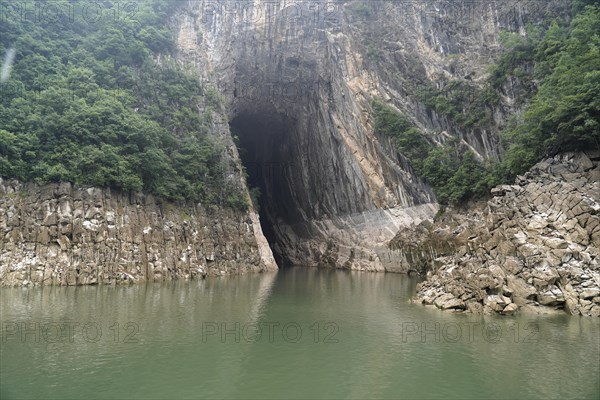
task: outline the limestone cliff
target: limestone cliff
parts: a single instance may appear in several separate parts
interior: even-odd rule
[[[507,82],[498,105],[488,110],[492,116],[487,124],[467,127],[437,112],[422,100],[421,92],[430,87],[441,89],[451,81],[458,82],[476,98],[489,67],[501,50],[500,32],[504,30],[522,33],[528,23],[537,23],[546,15],[564,12],[567,1],[535,2],[474,2],[436,1],[430,2],[380,1],[229,1],[189,1],[174,22],[179,28],[180,61],[199,71],[225,95],[232,127],[243,149],[242,160],[248,172],[250,185],[261,191],[261,219],[276,256],[283,262],[303,265],[344,267],[355,269],[406,271],[401,253],[382,248],[381,244],[390,240],[400,228],[432,218],[437,210],[436,200],[430,189],[414,173],[404,157],[396,152],[388,138],[378,137],[373,132],[371,100],[383,97],[438,143],[456,136],[483,158],[497,157],[499,150],[497,134],[507,116],[518,109],[515,98],[520,82]]]
[[[88,187],[74,187],[69,184],[52,184],[41,186],[0,180],[0,229],[3,239],[0,243],[0,286],[40,285],[68,285],[154,282],[176,279],[192,279],[212,275],[267,271],[277,269],[267,245],[252,214],[223,210],[208,210],[198,205],[174,204],[156,201],[152,196],[128,194]]]
[[[413,221],[431,218],[436,210],[435,200],[429,188],[415,177],[407,164],[398,157],[389,145],[373,135],[369,120],[369,103],[355,94],[357,74],[363,74],[362,66],[356,64],[354,53],[341,29],[343,15],[337,7],[326,9],[327,2],[192,2],[179,18],[181,59],[205,72],[207,79],[215,83],[227,98],[232,126],[245,152],[241,157],[248,171],[250,184],[261,191],[261,216],[274,250],[283,263],[313,266],[330,266],[369,270],[384,270],[386,262],[377,253],[379,247],[390,239],[399,228]]]
[[[272,251],[281,264],[402,272],[411,269],[411,255],[402,249],[386,246],[398,231],[432,219],[439,207],[430,188],[416,176],[407,160],[396,151],[390,139],[374,134],[371,100],[382,97],[437,143],[456,137],[482,158],[497,157],[499,151],[497,134],[509,115],[519,110],[523,83],[510,79],[502,89],[500,102],[488,110],[492,117],[483,124],[467,125],[441,114],[423,100],[422,93],[432,87],[440,90],[457,83],[476,99],[489,67],[501,50],[499,38],[502,30],[523,33],[526,25],[565,11],[568,1],[430,1],[222,0],[185,1],[171,21],[177,32],[178,62],[200,73],[207,86],[215,86],[224,97],[225,109],[213,129],[226,149],[226,179],[260,190],[260,202],[246,214],[220,210],[211,214],[201,205],[161,205],[152,199],[85,188],[40,187],[5,182],[0,203],[0,227],[4,228],[0,266],[0,281],[13,285],[21,280],[50,283],[92,283],[118,280],[157,280],[197,274],[274,269]],[[73,214],[62,225],[63,202]],[[243,163],[247,177],[240,172]]]

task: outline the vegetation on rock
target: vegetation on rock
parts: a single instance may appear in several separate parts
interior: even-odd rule
[[[20,18],[17,2],[6,4],[6,16],[0,26],[0,55],[12,48],[16,54],[10,79],[1,83],[0,114],[0,176],[41,183],[62,181],[128,190],[143,191],[171,200],[191,200],[243,208],[239,184],[227,181],[225,147],[211,131],[213,114],[221,111],[220,97],[215,90],[203,85],[198,76],[177,64],[171,56],[175,50],[175,35],[167,21],[180,3],[151,0],[124,5],[113,2],[102,2],[103,16],[97,19],[84,15],[68,1],[52,1],[52,10],[59,10],[58,18]]]
[[[492,174],[487,170],[485,165],[478,161],[472,151],[467,146],[461,145],[454,137],[447,140],[444,145],[437,145],[426,137],[421,131],[409,122],[397,111],[390,106],[376,99],[373,104],[375,112],[375,132],[392,138],[393,143],[400,153],[408,158],[416,173],[431,185],[439,202],[443,204],[458,203],[474,197],[479,197],[483,195],[491,184],[488,180]]]
[[[545,155],[552,155],[560,151],[582,150],[600,147],[600,8],[596,6],[588,6],[572,20],[568,27],[562,27],[554,22],[534,50],[539,73],[543,78],[539,89],[532,99],[525,113],[503,134],[507,148],[504,164],[506,174],[509,178],[522,173],[531,167]]]
[[[497,104],[502,87],[509,77],[521,79],[530,90],[522,100],[527,103],[524,114],[517,116],[501,134],[504,151],[500,162],[480,163],[469,148],[455,138],[443,139],[444,145],[436,144],[392,107],[376,99],[373,104],[376,132],[391,137],[398,151],[408,158],[417,173],[432,186],[441,204],[458,203],[485,196],[493,186],[513,181],[516,176],[524,173],[544,157],[563,151],[574,151],[600,147],[600,7],[574,1],[575,17],[568,23],[553,20],[543,32],[532,28],[526,37],[506,32],[502,39],[507,50],[492,67],[489,79],[483,91],[474,92],[460,82],[448,82],[443,91],[435,88],[420,91],[420,101],[440,114],[451,118],[458,128],[483,126],[491,117],[491,107]],[[465,93],[477,93],[473,99],[465,99]],[[540,82],[537,91],[534,79]]]

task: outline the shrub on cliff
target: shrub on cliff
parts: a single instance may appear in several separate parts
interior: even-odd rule
[[[12,48],[16,54],[10,79],[0,84],[0,176],[40,182],[63,181],[129,190],[141,190],[172,200],[191,200],[217,204],[239,204],[227,200],[241,195],[239,188],[224,184],[226,173],[225,147],[210,133],[212,113],[221,111],[220,100],[214,91],[200,83],[200,78],[174,62],[175,36],[167,22],[179,3],[150,0],[134,3],[103,2],[95,7],[103,10],[102,17],[90,23],[80,16],[83,5],[65,1],[52,1],[52,9],[60,11],[57,19],[19,18],[21,2],[3,4],[4,21],[0,25],[0,55]],[[78,17],[69,18],[68,10],[74,10]]]
[[[533,82],[528,86],[532,91],[522,100],[529,102],[524,114],[511,123],[501,134],[505,150],[500,162],[489,161],[484,164],[478,161],[470,150],[451,140],[440,146],[435,146],[397,111],[379,100],[373,103],[375,115],[375,131],[392,139],[398,151],[408,158],[418,175],[431,185],[440,203],[458,203],[485,196],[494,185],[512,182],[517,175],[522,174],[544,157],[561,151],[580,150],[600,147],[600,8],[584,0],[572,3],[576,14],[570,23],[549,22],[545,31],[533,28],[526,38],[513,34],[504,34],[502,39],[507,50],[492,67],[486,90],[476,103],[477,107],[465,108],[466,100],[453,95],[453,88],[462,86],[451,83],[445,93],[433,88],[423,91],[420,100],[441,114],[450,117],[458,127],[474,126],[463,121],[482,120],[485,103],[498,101],[494,93],[498,93],[509,75],[524,80],[539,79],[539,90],[535,91]],[[535,67],[532,74],[525,74],[526,64]]]
[[[416,173],[432,187],[439,202],[443,204],[455,204],[487,194],[489,175],[487,168],[476,159],[472,151],[460,145],[459,141],[454,139],[448,141],[443,145],[437,145],[427,139],[423,133],[392,107],[376,99],[373,103],[375,115],[375,133],[391,138],[397,150],[409,159]]]
[[[566,32],[562,32],[555,24],[549,31],[538,47],[539,63],[547,72],[538,91],[533,98],[524,115],[504,136],[508,146],[505,165],[510,176],[522,173],[546,155],[551,155],[561,151],[595,148],[600,148],[600,8],[588,6],[574,18]],[[560,39],[566,36],[565,41]]]

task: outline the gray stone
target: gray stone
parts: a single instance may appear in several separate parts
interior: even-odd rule
[[[459,309],[463,310],[466,308],[465,304],[462,300],[455,298],[454,298],[447,301],[442,304],[441,309],[445,310],[452,309]]]
[[[567,249],[568,247],[568,243],[566,240],[555,238],[546,238],[548,239],[544,239],[544,244],[550,248],[551,249]]]
[[[3,250],[0,254],[0,265],[28,265],[33,272],[30,278],[23,275],[20,269],[0,268],[0,286],[21,286],[26,278],[29,285],[81,285],[101,283],[134,283],[207,276],[208,272],[203,266],[205,261],[196,249],[199,240],[221,250],[213,259],[227,274],[277,270],[274,261],[260,252],[259,240],[262,236],[259,223],[241,226],[243,219],[228,210],[212,213],[199,207],[172,204],[167,206],[145,199],[143,209],[130,202],[129,196],[115,191],[91,189],[63,184],[52,184],[41,186],[29,184],[27,198],[39,199],[31,202],[19,202],[20,196],[0,196],[0,227],[6,219],[5,210],[16,209],[27,218],[23,222],[11,228],[3,243]],[[230,229],[225,237],[219,237],[202,230],[203,222],[209,218]],[[93,216],[103,215],[107,218],[83,220],[79,217],[85,215],[86,206]],[[60,203],[61,218],[55,212],[44,212]],[[182,213],[191,216],[184,227],[180,217]],[[190,265],[199,265],[193,274],[190,270]],[[13,184],[13,190],[20,190],[18,184]],[[147,238],[145,242],[138,240],[143,236]],[[127,223],[119,223],[122,217]],[[220,241],[228,244],[220,247]]]
[[[600,295],[600,288],[596,287],[592,287],[594,288],[588,288],[582,291],[579,296],[580,299],[591,299]]]
[[[575,156],[573,160],[573,163],[578,166],[580,170],[585,171],[587,171],[595,167],[595,165],[590,159],[587,154],[583,152],[578,152]]]
[[[537,297],[539,303],[546,306],[555,306],[561,304],[565,302],[565,298],[560,290],[550,289],[552,290],[547,290],[538,294]]]
[[[518,309],[519,308],[515,303],[511,303],[507,305],[506,305],[502,311],[503,314],[510,315],[514,314]]]

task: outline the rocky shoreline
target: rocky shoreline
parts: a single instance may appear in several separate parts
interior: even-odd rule
[[[419,284],[414,301],[446,310],[489,314],[493,313],[506,314],[529,311],[542,313],[563,310],[571,315],[600,316],[600,150],[578,153],[564,153],[540,162],[525,175],[518,177],[514,185],[503,185],[492,190],[493,198],[483,207],[472,211],[465,215],[457,214],[444,217],[430,226],[420,226],[421,239],[413,248],[434,250],[423,252],[433,266],[425,282]],[[435,252],[436,244],[441,249]]]
[[[503,185],[492,190],[493,199],[464,211],[447,212],[432,223],[426,220],[412,229],[402,229],[389,244],[389,251],[396,252],[413,271],[422,272],[429,268],[427,280],[418,285],[415,302],[455,312],[512,314],[518,312],[566,312],[572,315],[600,316],[600,151],[581,153],[564,153],[539,163],[512,185]],[[156,201],[152,196],[130,195],[92,188],[75,187],[69,184],[34,185],[0,180],[0,225],[3,235],[0,251],[0,286],[108,284],[166,280],[273,270],[277,268],[271,258],[266,256],[257,216],[220,211],[212,214],[198,206],[174,207]]]
[[[65,286],[103,284],[125,284],[199,278],[219,275],[278,270],[254,212],[243,213],[226,209],[210,210],[196,204],[177,204],[160,201],[149,195],[119,192],[114,190],[75,186],[69,183],[39,185],[14,181],[4,181],[0,178],[0,281],[1,287],[52,285]]]

